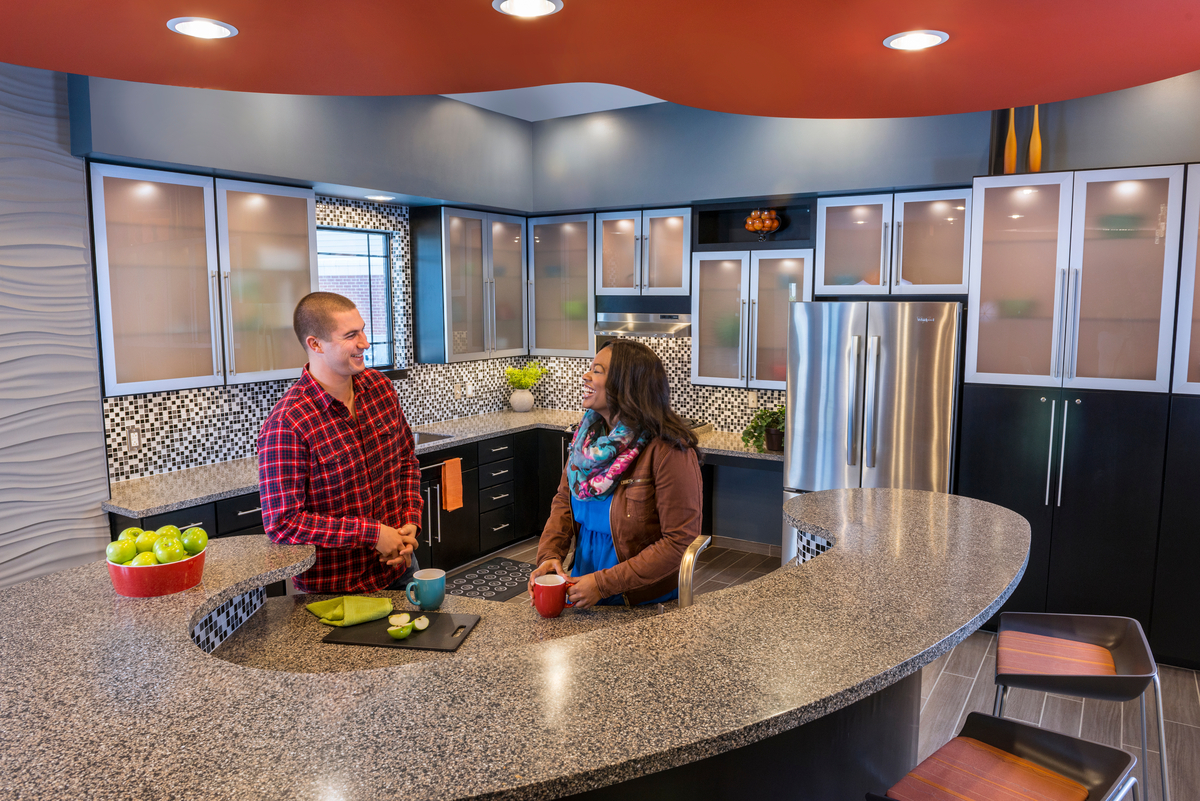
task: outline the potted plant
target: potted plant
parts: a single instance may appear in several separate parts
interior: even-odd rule
[[[547,371],[539,362],[533,361],[522,367],[506,367],[505,372],[508,383],[514,390],[510,397],[510,404],[515,412],[527,412],[532,409],[534,402],[533,394],[529,391]]]
[[[786,408],[784,404],[780,404],[773,408],[763,408],[758,410],[742,433],[742,440],[746,445],[755,447],[758,452],[783,451],[783,435],[785,424]]]

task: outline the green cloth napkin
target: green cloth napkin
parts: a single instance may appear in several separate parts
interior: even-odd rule
[[[320,622],[328,625],[342,627],[355,625],[379,619],[388,616],[394,610],[391,598],[376,598],[356,596],[345,596],[308,604],[306,608],[320,618]]]

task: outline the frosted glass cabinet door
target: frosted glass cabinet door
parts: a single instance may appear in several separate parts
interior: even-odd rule
[[[691,243],[691,209],[649,210],[642,212],[642,243],[643,247],[642,272],[642,295],[686,295],[690,293],[690,266],[688,257]]]
[[[928,294],[933,293],[966,294],[968,285],[970,209],[971,189],[898,194],[894,196],[894,226],[891,283],[891,294]]]
[[[839,295],[875,295],[888,293],[890,278],[889,270],[892,210],[892,194],[818,199],[818,237],[816,259],[815,293]]]
[[[1200,282],[1196,281],[1200,259],[1200,192],[1192,191],[1188,195],[1183,225],[1182,257],[1176,330],[1176,348],[1174,372],[1171,389],[1173,393],[1200,394]],[[1194,187],[1200,180],[1200,165],[1194,164],[1187,167],[1187,177]]]
[[[693,334],[691,375],[693,383],[724,386],[745,386],[747,379],[746,347],[750,269],[750,252],[695,253],[692,257],[692,281],[695,291],[692,295]]]
[[[490,289],[485,273],[485,237],[486,213],[443,209],[443,262],[446,310],[447,362],[453,362],[486,357],[489,347],[485,322],[488,312]]]
[[[813,250],[809,249],[796,250],[756,251],[752,253],[750,277],[749,388],[786,390],[788,314],[790,301],[812,301]]]
[[[975,179],[973,191],[966,366],[967,382],[1051,387],[1062,385],[1065,308],[1070,240],[1072,173],[1040,174],[983,177]]]
[[[218,385],[224,381],[221,363],[217,249],[212,178],[98,164],[91,164],[94,231],[105,394],[111,396]]]
[[[226,332],[225,351],[229,384],[298,377],[306,360],[305,350],[296,339],[291,321],[297,301],[318,287],[316,261],[315,194],[310,190],[216,179],[218,226],[222,266]]]
[[[525,219],[491,214],[488,218],[490,229],[491,330],[491,355],[497,357],[522,355],[527,352],[525,317],[525,250],[524,241]]]
[[[627,212],[609,212],[596,214],[597,241],[596,264],[597,272],[596,293],[602,295],[639,295],[641,291],[642,220],[640,211]]]
[[[593,237],[593,214],[529,219],[528,224],[530,273],[529,288],[531,331],[531,355],[594,356]]]
[[[1181,166],[1076,172],[1072,221],[1071,268],[1067,303],[1069,330],[1064,387],[1168,392],[1184,170]]]

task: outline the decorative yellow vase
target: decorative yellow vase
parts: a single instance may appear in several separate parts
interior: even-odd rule
[[[1042,145],[1040,133],[1038,109],[1038,105],[1035,105],[1032,129],[1028,149],[1028,168],[1030,172],[1039,172],[1041,167],[1042,155]]]
[[[1015,108],[1010,108],[1009,122],[1004,151],[1003,166],[1003,174],[1015,174],[1017,158],[1017,142],[1015,130]]]

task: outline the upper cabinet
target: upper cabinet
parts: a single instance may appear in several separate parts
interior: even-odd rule
[[[299,376],[306,355],[291,330],[291,315],[298,300],[317,286],[315,247],[315,200],[311,191],[214,179],[205,177],[92,163],[92,210],[105,393],[114,396]]]
[[[1181,165],[1068,173],[977,178],[974,191],[966,379],[972,382],[1089,389],[1113,389],[1164,392],[1168,390],[1184,170]]]
[[[690,291],[690,277],[691,209],[683,208],[622,212],[609,212],[596,214],[596,295],[688,295]]]
[[[1176,329],[1176,346],[1172,392],[1177,393],[1200,395],[1200,283],[1196,280],[1200,259],[1200,192],[1192,190],[1188,195],[1183,224],[1182,254]],[[1200,165],[1192,164],[1187,167],[1188,183],[1194,187],[1200,183]]]
[[[827,198],[818,199],[815,291],[817,295],[886,295],[965,294],[967,290],[967,268],[969,249],[968,222],[970,218],[971,189]]]
[[[582,214],[528,219],[529,286],[530,355],[590,357],[595,355],[594,255],[594,214]]]
[[[416,361],[423,363],[446,363],[525,354],[525,223],[524,218],[448,208],[413,209],[410,217],[413,229]]]
[[[692,282],[695,289],[692,298],[693,333],[691,378],[693,383],[761,389],[784,389],[786,385],[788,303],[812,299],[813,253],[811,249],[792,250],[707,252],[692,254]]]

